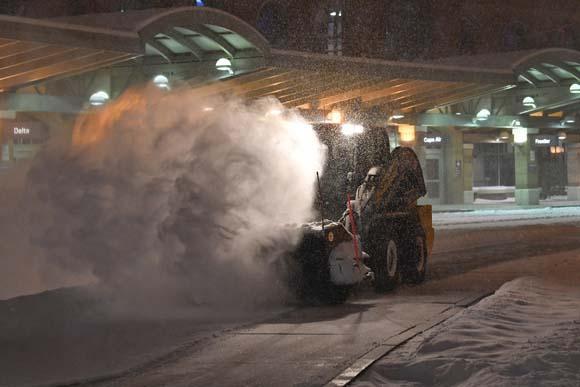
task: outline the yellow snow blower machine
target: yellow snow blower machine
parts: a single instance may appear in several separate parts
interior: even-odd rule
[[[391,151],[386,128],[368,128],[355,134],[336,124],[319,124],[314,127],[322,142],[327,148],[327,162],[324,174],[318,178],[319,197],[317,208],[320,220],[302,226],[302,239],[298,247],[289,257],[288,267],[292,268],[288,278],[290,288],[295,290],[299,298],[308,302],[341,303],[347,299],[353,287],[364,281],[370,281],[377,292],[392,291],[401,281],[417,284],[425,280],[428,260],[434,241],[434,232],[431,220],[431,205],[417,205],[418,199],[427,194],[420,162],[412,148],[396,147]]]

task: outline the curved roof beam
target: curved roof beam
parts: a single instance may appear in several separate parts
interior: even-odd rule
[[[568,68],[573,67],[564,63],[567,61],[580,62],[580,51],[568,49],[553,48],[535,51],[522,57],[512,64],[512,69],[516,76],[520,76],[528,82],[537,87],[542,82],[534,80],[527,70],[533,69],[541,73],[553,82],[559,84],[560,78],[555,74],[553,70],[543,65],[543,63],[547,63],[563,69],[569,72]],[[573,70],[572,74],[578,75],[577,71]]]
[[[540,65],[532,67],[530,67],[530,70],[534,70],[538,72],[543,74],[543,75],[554,83],[558,85],[560,84],[560,79],[557,74],[554,73],[552,69],[545,67]]]
[[[229,57],[234,58],[236,54],[237,50],[234,46],[227,41],[222,35],[213,31],[209,28],[204,25],[200,24],[195,25],[183,27],[185,28],[194,31],[207,38],[210,39],[220,46],[221,48]]]
[[[523,68],[528,68],[536,64],[541,61],[548,63],[555,60],[558,62],[565,60],[580,61],[580,51],[570,49],[554,48],[550,48],[548,49],[538,50],[524,56],[516,61],[512,65],[512,69],[516,71]]]
[[[174,63],[175,61],[175,54],[165,46],[153,37],[145,41],[145,44],[150,46],[156,51],[169,63]]]
[[[539,86],[538,81],[535,80],[530,74],[526,72],[524,76],[523,72],[516,75],[521,78],[525,81],[532,85],[532,86],[537,87]]]
[[[547,63],[549,64],[558,67],[563,70],[570,74],[578,81],[580,81],[580,73],[575,67],[568,64],[563,61],[559,62],[556,63],[558,64],[552,63]]]
[[[192,26],[203,25],[213,25],[221,27],[241,36],[253,45],[263,56],[270,57],[270,49],[268,41],[254,28],[242,20],[232,15],[219,10],[203,7],[178,7],[160,13],[145,20],[137,25],[135,30],[140,36],[154,35],[176,26],[184,26],[191,29]],[[225,50],[232,51],[232,47],[220,35],[216,41],[214,35],[211,39],[215,41],[219,46],[224,46]],[[211,35],[207,30],[203,32],[197,32],[203,35],[207,33]]]
[[[204,50],[199,46],[191,39],[188,38],[181,33],[176,31],[174,28],[166,28],[162,33],[166,35],[188,50],[200,61],[204,60],[205,55]]]

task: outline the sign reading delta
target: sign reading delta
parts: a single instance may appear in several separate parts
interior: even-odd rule
[[[26,127],[14,127],[13,130],[13,134],[16,135],[26,135],[30,134],[31,131],[30,128]]]
[[[7,119],[0,119],[0,141],[6,141],[10,138],[26,141],[42,142],[48,138],[49,134],[47,127],[42,122],[29,120]]]

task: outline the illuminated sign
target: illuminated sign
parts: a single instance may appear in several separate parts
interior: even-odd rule
[[[556,136],[546,135],[535,135],[533,139],[533,144],[537,147],[548,147],[557,145],[557,141]]]
[[[14,135],[26,135],[30,134],[31,131],[30,128],[24,127],[14,127],[13,130]]]
[[[443,142],[443,138],[440,136],[425,136],[423,139],[423,143],[426,144],[439,144]]]

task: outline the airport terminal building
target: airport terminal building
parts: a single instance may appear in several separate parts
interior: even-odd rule
[[[150,83],[163,89],[190,87],[208,95],[224,93],[252,99],[274,96],[287,108],[297,109],[311,122],[353,123],[364,126],[381,127],[389,134],[392,146],[403,145],[415,148],[423,165],[428,191],[427,202],[434,204],[455,204],[502,201],[513,201],[521,205],[534,205],[546,197],[580,201],[580,52],[572,48],[540,48],[473,55],[457,55],[441,58],[388,59],[383,55],[369,58],[348,45],[341,37],[347,27],[341,20],[349,11],[338,6],[329,11],[321,35],[324,43],[318,49],[302,50],[297,42],[280,47],[280,32],[258,20],[255,25],[232,14],[197,1],[197,6],[121,10],[110,12],[39,19],[25,16],[0,16],[0,157],[3,170],[29,158],[57,131],[71,131],[76,117],[111,101],[132,86]]]

